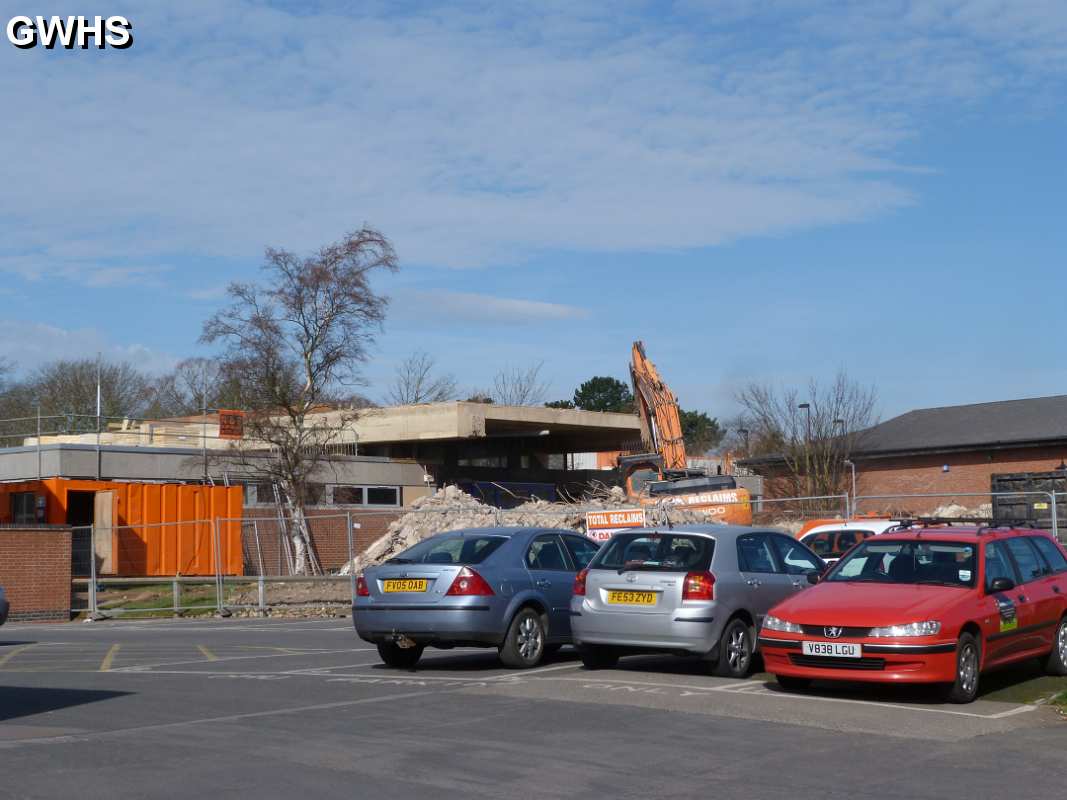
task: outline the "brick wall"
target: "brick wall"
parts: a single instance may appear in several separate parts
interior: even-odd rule
[[[973,492],[989,493],[991,486],[991,476],[996,473],[1043,472],[1054,470],[1066,453],[1063,449],[1041,448],[1019,449],[903,457],[883,460],[857,461],[857,486],[859,495]],[[941,497],[925,499],[918,498],[896,501],[882,501],[896,510],[927,513],[951,501],[969,507],[990,502],[989,498]],[[860,510],[876,510],[874,501],[868,501]]]
[[[950,454],[915,455],[881,459],[855,459],[857,468],[857,494],[862,495],[910,495],[937,492],[943,496],[931,498],[902,498],[863,502],[859,511],[874,511],[928,513],[941,506],[954,502],[967,507],[974,507],[991,501],[989,497],[954,497],[953,493],[988,493],[991,488],[991,475],[1001,473],[1046,472],[1055,469],[1067,453],[1065,448],[1018,448],[1013,449],[965,452]],[[765,497],[795,497],[793,482],[779,471],[763,469],[765,476]]]
[[[69,529],[2,528],[0,532],[0,583],[4,588],[11,606],[9,621],[69,621],[71,594],[71,534]]]
[[[285,574],[285,560],[282,550],[275,510],[267,508],[250,508],[246,510],[246,517],[257,519],[256,527],[246,522],[243,527],[243,546],[246,574],[257,574],[261,558],[264,574]],[[327,571],[336,571],[348,561],[347,522],[343,515],[337,516],[337,509],[309,509],[307,512],[313,547],[323,569]],[[354,531],[353,544],[354,550],[358,554],[386,532],[388,525],[402,514],[402,510],[392,511],[352,512],[353,522],[361,526]],[[254,534],[258,531],[258,545]]]

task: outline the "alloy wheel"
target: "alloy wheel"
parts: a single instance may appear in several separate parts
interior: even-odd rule
[[[738,626],[732,632],[729,640],[727,654],[729,665],[735,672],[739,672],[747,666],[749,656],[748,647],[748,641],[744,627]]]
[[[527,617],[520,622],[518,634],[518,649],[521,656],[528,661],[533,659],[540,654],[543,639],[540,624],[532,617]]]
[[[967,643],[960,654],[958,668],[958,677],[960,688],[968,695],[973,693],[976,688],[978,672],[978,653],[974,645]]]
[[[1060,625],[1057,636],[1057,648],[1061,664],[1067,665],[1067,620],[1064,620]]]

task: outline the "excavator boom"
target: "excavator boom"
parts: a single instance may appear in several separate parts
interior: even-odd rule
[[[642,431],[642,438],[647,450],[661,454],[663,470],[684,470],[687,466],[687,460],[679,408],[676,397],[664,383],[654,365],[646,356],[642,342],[636,340],[633,344],[630,370],[636,404]]]
[[[711,517],[723,522],[746,525],[753,523],[749,492],[743,488],[738,488],[733,477],[726,475],[709,476],[702,470],[688,470],[680,411],[676,397],[664,383],[652,362],[648,360],[641,340],[633,343],[630,369],[637,412],[640,420],[644,453],[619,456],[619,466],[623,473],[627,495],[641,505],[669,505],[703,511]]]

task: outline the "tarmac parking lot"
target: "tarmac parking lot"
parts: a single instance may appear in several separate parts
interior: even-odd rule
[[[190,620],[3,627],[0,632],[0,797],[193,797],[210,795],[284,797],[310,792],[361,797],[425,797],[430,791],[479,797],[763,797],[768,796],[833,797],[1062,796],[1067,722],[1045,705],[1003,699],[1003,679],[971,706],[941,705],[921,688],[820,687],[808,694],[785,694],[765,675],[738,682],[702,674],[699,662],[655,657],[625,658],[615,670],[587,672],[568,648],[536,670],[504,670],[490,650],[428,650],[415,672],[390,670],[381,665],[374,648],[355,637],[349,620]]]

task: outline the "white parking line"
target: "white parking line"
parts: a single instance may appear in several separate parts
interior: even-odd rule
[[[210,663],[217,663],[229,661],[292,657],[355,652],[363,652],[371,648],[346,648],[337,650],[317,651],[313,653],[293,652],[222,657]],[[149,664],[141,664],[131,665],[111,670],[113,672],[124,672],[145,670],[168,666],[177,666],[208,663],[205,659],[187,660]]]
[[[224,723],[290,714],[298,714],[311,711],[327,711],[361,705],[401,700],[430,694],[430,692],[409,692],[400,694],[302,706],[195,719],[166,723],[145,725],[115,730],[16,740],[0,741],[0,749],[11,749],[26,745],[45,745],[121,737],[130,734],[140,734],[146,732],[172,729],[212,723]]]
[[[879,701],[852,699],[800,694],[789,694],[782,692],[765,689],[763,691],[749,692],[745,695],[772,696],[785,699],[804,701],[829,702],[872,706],[922,712],[944,714],[984,719],[999,719],[1004,717],[1036,710],[1037,706],[1029,705],[1021,705],[1004,712],[999,712],[995,714],[984,714],[947,709],[935,708]]]
[[[704,686],[627,680],[622,679],[548,677],[536,680],[578,682],[588,684],[605,684],[637,686],[655,688],[668,688],[707,692],[740,693],[748,697],[755,696],[772,697],[784,700],[808,701],[852,704],[967,717],[991,720],[1003,718],[1036,710],[1038,705],[1022,705],[1003,711],[992,714],[987,714],[879,701],[788,693],[767,689],[763,682],[758,681],[737,685],[726,685]],[[754,685],[763,685],[763,689],[754,689]]]

